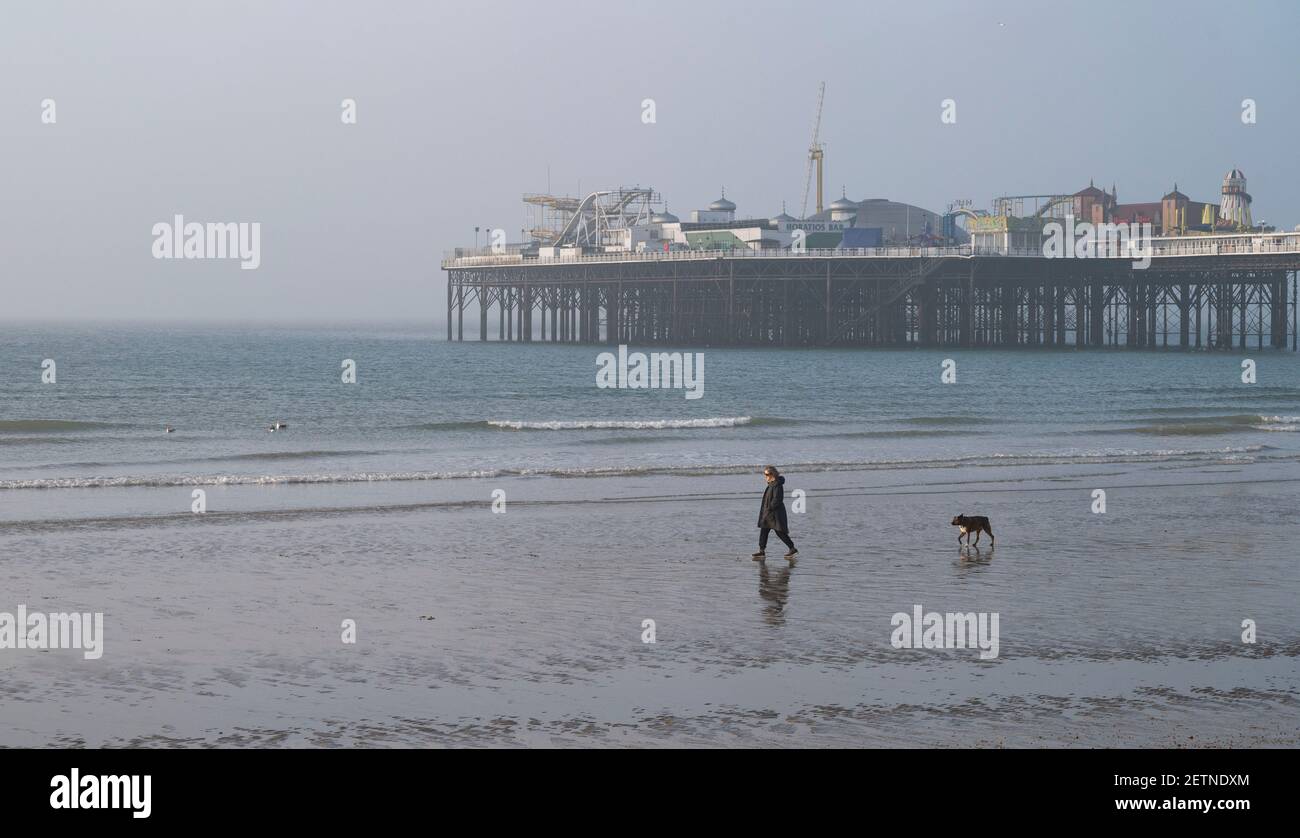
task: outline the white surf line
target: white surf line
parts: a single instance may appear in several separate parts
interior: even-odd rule
[[[151,516],[39,519],[0,522],[0,533],[10,530],[27,532],[82,527],[118,528],[129,524],[154,525],[193,521],[196,525],[237,523],[243,521],[263,521],[349,514],[389,514],[432,510],[455,511],[477,509],[491,504],[489,500],[474,499],[405,504],[299,508],[275,510],[244,510],[210,511],[201,516],[180,512]],[[590,504],[660,503],[697,502],[702,499],[750,504],[754,497],[753,491],[697,496],[672,495],[550,500],[511,499],[511,505],[536,507]],[[996,493],[1079,492],[1078,486],[1063,487],[957,489],[890,492],[869,491],[865,492],[841,491],[816,493],[816,497],[854,497]],[[1107,490],[1124,489],[1203,487],[1231,485],[1256,485],[1300,482],[1299,477],[1253,480],[1109,485]]]

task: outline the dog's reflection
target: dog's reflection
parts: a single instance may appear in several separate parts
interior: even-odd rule
[[[764,608],[764,621],[770,625],[779,626],[784,624],[784,612],[789,596],[789,581],[795,562],[790,560],[787,565],[775,574],[771,574],[765,562],[759,562],[759,595],[767,603]]]
[[[994,554],[994,550],[990,547],[987,551],[983,551],[979,546],[971,546],[959,548],[959,559],[960,565],[964,567],[986,565],[990,564]]]

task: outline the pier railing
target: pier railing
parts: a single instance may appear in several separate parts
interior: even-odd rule
[[[490,248],[460,248],[445,252],[441,267],[448,269],[500,266],[536,265],[541,266],[623,262],[659,262],[719,259],[800,259],[819,258],[842,259],[958,258],[985,257],[1045,258],[1042,248],[980,248],[964,245],[955,247],[900,247],[809,249],[799,253],[786,249],[753,250],[744,248],[720,250],[686,250],[565,254],[557,258],[543,259],[517,251],[500,253]],[[1149,240],[1152,259],[1204,256],[1283,254],[1300,254],[1300,232],[1285,233],[1255,233],[1203,236],[1159,237]],[[1125,252],[1121,259],[1132,260],[1142,254],[1129,255]]]

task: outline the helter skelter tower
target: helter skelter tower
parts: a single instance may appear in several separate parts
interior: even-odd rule
[[[1238,229],[1247,229],[1253,226],[1250,207],[1252,198],[1246,189],[1247,182],[1244,174],[1239,168],[1234,168],[1223,179],[1220,218],[1230,221]]]

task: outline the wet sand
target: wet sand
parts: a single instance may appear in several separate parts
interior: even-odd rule
[[[0,652],[1,745],[144,746],[970,746],[1292,747],[1300,743],[1300,636],[1294,617],[1300,579],[1291,538],[1300,487],[1290,468],[1156,464],[1074,469],[792,474],[786,488],[808,491],[808,513],[789,516],[801,554],[792,566],[773,549],[765,563],[751,561],[761,481],[752,475],[591,479],[528,478],[347,492],[309,487],[244,487],[212,492],[207,515],[113,516],[0,526],[1,610],[104,611],[104,658],[88,662],[76,650]],[[891,616],[919,604],[928,610],[998,612],[1000,657],[985,661],[973,650],[910,650],[891,647]],[[990,515],[999,540],[996,550],[959,551],[949,519],[959,512]],[[1108,513],[1091,514],[1091,489],[1108,486]],[[507,489],[507,514],[491,513],[490,491]],[[1242,619],[1257,621],[1258,643],[1242,643]],[[357,643],[340,642],[344,619],[357,622]],[[656,621],[657,643],[642,643],[644,619]]]

